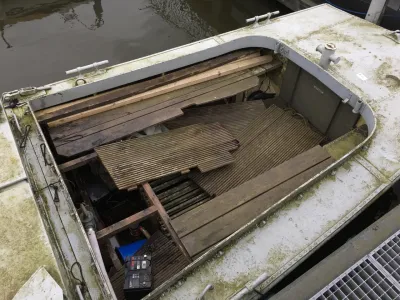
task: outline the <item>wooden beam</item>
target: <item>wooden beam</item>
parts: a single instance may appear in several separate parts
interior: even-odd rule
[[[173,71],[165,75],[164,74],[155,78],[135,83],[108,91],[99,94],[52,107],[35,112],[35,114],[39,122],[50,121],[103,105],[137,94],[142,93],[166,84],[180,80],[187,77],[195,75],[220,66],[224,65],[233,61],[237,61],[258,56],[260,56],[260,50],[241,50],[227,54],[175,71]]]
[[[90,154],[89,154],[69,161],[58,166],[60,171],[60,172],[64,173],[72,170],[87,164],[92,161],[96,159],[97,159],[97,153],[95,152]]]
[[[133,225],[141,222],[158,212],[158,208],[154,206],[150,206],[150,207],[118,222],[107,227],[99,231],[97,231],[96,235],[98,240],[100,241],[111,237]]]
[[[247,69],[271,62],[273,60],[272,56],[262,56],[248,59],[231,63],[225,65],[188,78],[183,79],[137,95],[132,96],[122,100],[85,111],[48,123],[48,127],[55,127],[60,125],[107,111],[113,109],[131,104],[174,91],[180,89],[191,86],[225,76]]]
[[[164,208],[156,195],[151,187],[149,183],[145,183],[142,185],[146,195],[153,205],[157,208],[159,215],[170,234],[173,240],[176,244],[182,253],[191,261],[192,261],[191,257],[184,246],[183,245],[177,234],[173,228],[170,222],[170,219]]]

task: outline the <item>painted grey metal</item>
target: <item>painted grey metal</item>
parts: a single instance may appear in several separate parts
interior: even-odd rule
[[[311,300],[340,299],[400,299],[400,230],[399,230],[370,253],[364,257],[324,288],[311,298]]]
[[[197,298],[197,300],[204,300],[205,298],[206,293],[209,291],[213,290],[214,288],[215,287],[211,284],[208,284],[202,292]]]
[[[89,69],[94,68],[97,70],[98,70],[98,67],[109,63],[109,61],[107,60],[103,60],[105,61],[95,62],[91,64],[75,68],[75,69],[70,70],[66,71],[67,76],[68,75],[76,73],[80,73],[79,74],[83,71],[85,71]]]
[[[354,128],[355,125],[359,118],[359,115],[352,112],[352,107],[344,103],[340,103],[335,113],[334,117],[329,125],[326,135],[333,140],[345,134]]]
[[[328,69],[330,64],[332,63],[337,64],[339,63],[341,58],[335,55],[335,53],[337,49],[335,44],[333,43],[328,43],[324,45],[322,44],[321,44],[317,46],[316,51],[320,52],[321,53],[321,57],[319,63],[319,64],[322,68],[326,70]]]
[[[366,16],[365,19],[373,23],[378,24],[379,24],[382,17],[385,11],[386,6],[388,2],[388,0],[372,0],[370,5]]]
[[[312,76],[308,72],[301,71],[296,83],[294,93],[295,96],[291,98],[291,106],[304,117],[322,133],[326,133],[330,124],[335,117],[336,111],[341,102],[341,98],[334,93],[322,84],[320,83],[318,79]]]
[[[246,22],[247,24],[254,23],[258,25],[258,22],[261,21],[266,20],[266,23],[270,22],[270,18],[279,14],[280,14],[280,11],[273,11],[275,12],[270,12],[266,14],[260,16],[256,16],[252,18],[246,19]]]
[[[236,294],[232,297],[231,296],[230,300],[237,300],[244,299],[242,298],[250,293],[251,293],[262,283],[269,277],[268,273],[263,273],[255,280],[249,283],[242,289]]]
[[[23,176],[21,177],[8,182],[2,183],[0,185],[0,191],[14,185],[26,180],[27,179],[26,176]]]
[[[363,258],[368,256],[373,250],[381,245],[382,241],[393,235],[399,228],[400,206],[397,206],[372,224],[356,236],[353,237],[338,249],[294,281],[271,297],[270,300],[305,299],[309,299],[314,296],[326,287],[332,282]],[[356,158],[360,159],[360,155]]]

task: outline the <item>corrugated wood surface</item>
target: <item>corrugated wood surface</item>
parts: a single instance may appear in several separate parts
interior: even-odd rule
[[[262,212],[271,207],[284,197],[290,193],[334,162],[327,152],[319,146],[309,150],[241,185],[222,195],[217,197],[198,207],[178,217],[172,221],[172,225],[177,233],[188,252],[193,257],[233,233],[256,217]]]
[[[240,148],[233,153],[234,161],[233,163],[224,167],[205,173],[196,172],[191,172],[190,177],[207,192],[211,195],[220,195],[229,190],[241,184],[303,152],[319,144],[324,139],[323,135],[312,129],[303,118],[293,116],[291,112],[286,112],[276,106],[272,106],[264,111],[241,131],[237,137],[240,143]]]
[[[171,176],[167,176],[149,183],[170,217],[172,219],[210,200],[212,198],[195,183],[185,175],[173,175]]]
[[[103,146],[96,149],[98,156],[119,189],[127,189],[148,181],[196,167],[205,165],[207,169],[211,169],[210,162],[214,162],[216,168],[234,161],[229,151],[235,150],[238,146],[237,140],[225,129],[218,123],[211,124],[201,124],[184,127],[164,133],[119,142]]]
[[[262,113],[266,108],[262,100],[252,101],[235,103],[191,108],[184,110],[184,115],[173,120],[169,121],[164,124],[168,129],[173,129],[199,123],[209,124],[208,123],[218,122],[236,137],[240,134],[240,132]]]
[[[106,110],[98,113],[92,116],[84,117],[57,125],[53,121],[54,124],[49,128],[49,133],[58,154],[69,157],[92,149],[97,146],[117,140],[144,129],[150,126],[170,120],[183,114],[182,109],[195,105],[198,105],[230,97],[257,86],[259,82],[258,76],[268,71],[273,70],[281,66],[280,61],[273,61],[261,67],[257,67],[225,76],[174,91],[152,97],[144,101],[140,101],[125,105],[122,107]]]
[[[142,248],[135,253],[137,255],[152,254],[152,266],[153,288],[157,287],[180,271],[190,263],[186,257],[181,253],[175,244],[159,231],[158,231],[146,242]],[[122,300],[125,299],[123,291],[123,288],[125,276],[125,268],[123,267],[115,273],[110,279],[118,300]]]
[[[252,57],[259,55],[259,50],[246,49],[237,51],[214,58],[182,69],[158,76],[149,80],[138,82],[89,97],[53,107],[45,109],[35,112],[37,118],[39,122],[52,120],[70,115],[106,104],[134,95],[145,92],[151,89],[192,76],[223,65],[237,60]]]

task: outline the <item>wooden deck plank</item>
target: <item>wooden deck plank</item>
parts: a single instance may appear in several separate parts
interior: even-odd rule
[[[237,148],[238,144],[234,137],[221,126],[217,123],[204,125],[200,124],[187,127],[137,139],[129,140],[103,146],[96,149],[99,158],[111,176],[114,182],[119,189],[126,189],[139,184],[168,175],[183,171],[205,164],[208,169],[219,167],[221,163],[219,157],[225,158],[226,155],[232,156],[229,152]]]
[[[153,89],[143,93],[131,96],[122,100],[121,100],[84,111],[48,123],[48,127],[54,127],[66,123],[113,109],[144,100],[183,88],[194,85],[228,75],[250,68],[269,63],[273,60],[272,56],[259,56],[261,57],[252,58],[241,61],[229,63],[223,66],[215,68],[193,76]]]
[[[96,232],[97,239],[100,241],[113,236],[118,233],[124,230],[133,225],[141,222],[145,220],[153,215],[158,212],[158,210],[156,206],[152,206],[150,207],[145,209],[133,215],[118,222],[107,227]]]
[[[192,172],[189,176],[211,195],[218,196],[243,183],[265,172],[291,158],[319,144],[323,139],[323,135],[315,131],[302,120],[274,106],[272,106],[262,113],[242,130],[244,131],[237,136],[241,145],[239,149],[233,153],[235,162],[225,167],[214,170],[208,173]]]
[[[304,171],[325,160],[330,157],[329,153],[319,146],[317,146],[309,150],[254,178],[232,189],[204,204],[177,218],[172,221],[172,225],[179,236],[183,237],[236,208],[250,201],[259,195],[268,191],[274,188],[280,184],[294,177]]]
[[[152,107],[147,108],[116,120],[93,127],[78,133],[79,139],[75,140],[70,135],[63,140],[53,140],[58,154],[67,156],[71,156],[91,149],[102,144],[111,142],[143,129],[149,126],[155,125],[174,118],[183,114],[182,109],[190,106],[218,100],[235,94],[239,91],[245,90],[252,86],[258,85],[258,78],[253,76],[236,83],[231,84],[226,87],[220,93],[211,92],[183,101],[178,98],[160,104]],[[71,140],[71,141],[65,144],[65,140]],[[201,94],[201,91],[196,92]]]
[[[88,163],[97,159],[97,153],[94,152],[69,161],[58,166],[60,171],[64,173],[80,167],[87,164]]]
[[[45,121],[47,122],[59,118],[65,117],[72,114],[75,114],[87,109],[93,108],[137,94],[142,93],[169,83],[177,81],[187,77],[195,75],[237,60],[258,56],[260,55],[258,50],[240,50],[211,59],[164,75],[159,76],[155,78],[132,84],[89,97],[35,112],[35,114],[39,122]]]
[[[171,236],[171,237],[178,247],[184,256],[191,262],[191,258],[186,249],[183,245],[181,241],[175,231],[173,227],[171,226],[170,219],[164,208],[156,195],[149,184],[147,183],[146,183],[142,185],[145,193],[148,198],[153,205],[157,208],[159,215]]]
[[[256,101],[251,101],[236,103],[197,107],[189,108],[184,110],[184,115],[173,120],[169,121],[164,124],[168,129],[174,129],[200,123],[205,124],[218,122],[236,137],[238,137],[238,134],[255,119],[264,111],[266,110],[265,106],[262,100],[254,100]]]
[[[114,126],[132,119],[132,117],[137,117],[153,111],[156,109],[162,109],[192,98],[215,90],[222,87],[252,76],[254,76],[252,73],[243,71],[227,76],[219,78],[211,82],[207,82],[203,83],[166,94],[151,98],[145,101],[139,102],[115,109],[90,117],[77,120],[73,122],[61,125],[50,129],[51,136],[53,140],[62,139],[79,133],[83,136],[97,132],[102,128],[108,128]],[[146,109],[153,108],[154,106],[154,109],[144,111],[140,115],[138,113]],[[98,129],[97,130],[85,131],[92,128]],[[176,99],[176,101],[170,102],[168,101]],[[162,105],[165,102],[169,103]],[[137,114],[133,116],[131,114]],[[104,125],[100,127],[103,123]]]
[[[194,256],[227,237],[258,216],[262,212],[273,207],[277,202],[290,193],[334,162],[334,160],[330,158],[288,180],[265,193],[262,194],[241,206],[216,219],[186,236],[181,239],[183,244],[191,256]]]

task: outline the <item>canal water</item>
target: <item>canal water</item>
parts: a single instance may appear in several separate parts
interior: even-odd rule
[[[0,0],[0,68],[2,72],[0,83],[0,93],[27,86],[38,86],[67,78],[65,71],[80,66],[108,59],[112,65],[148,55],[244,26],[246,18],[276,10],[287,13],[288,9],[273,0],[104,0]]]

